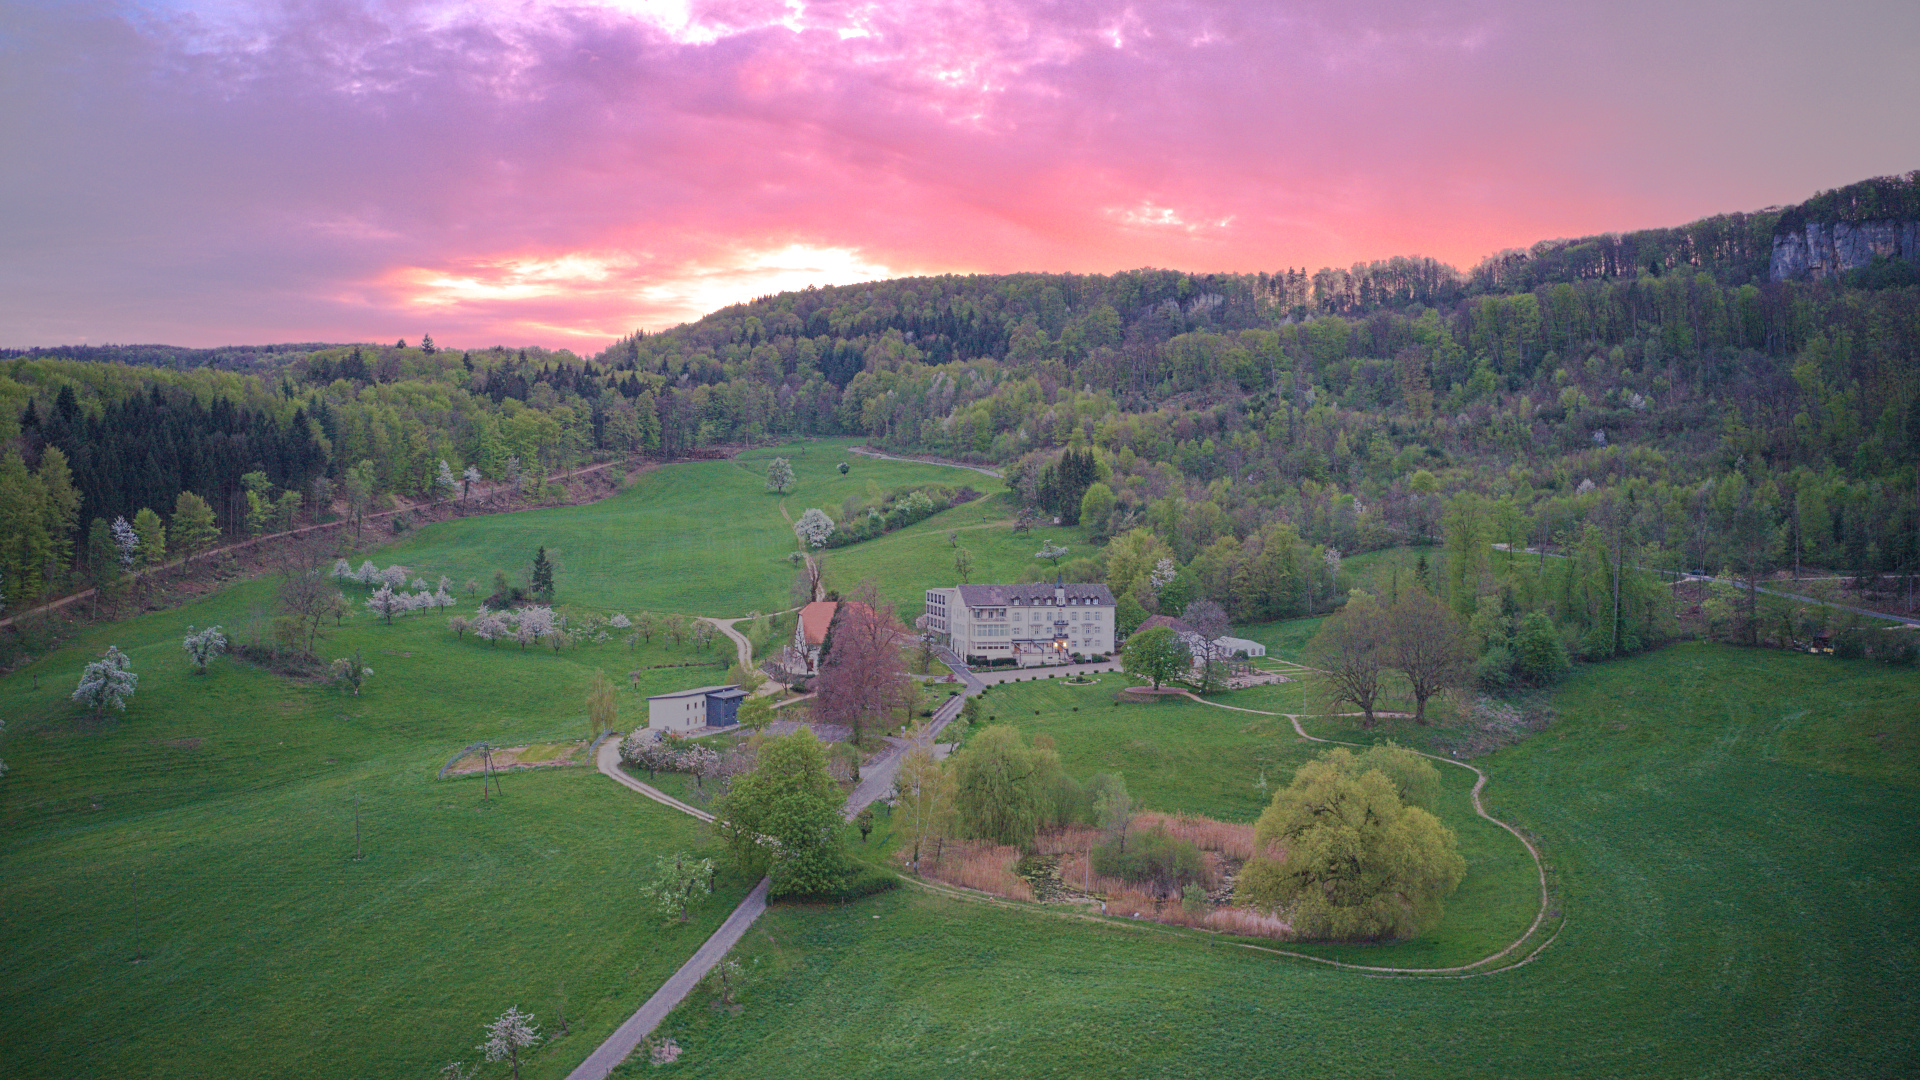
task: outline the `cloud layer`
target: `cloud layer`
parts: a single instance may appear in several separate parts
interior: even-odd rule
[[[1110,271],[1146,265],[1248,272],[1427,253],[1459,264],[1544,237],[1647,226],[1803,198],[1816,189],[1920,165],[1920,9],[1845,5],[1612,5],[1208,2],[731,2],[475,3],[356,0],[143,3],[0,1],[0,345],[117,341],[375,340],[430,333],[449,344],[534,343],[582,348],[779,289],[915,272]]]

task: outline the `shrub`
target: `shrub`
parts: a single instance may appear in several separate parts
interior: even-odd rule
[[[818,899],[847,902],[879,894],[898,888],[901,883],[899,875],[889,870],[849,859],[845,873],[837,887],[819,895]]]
[[[1488,690],[1499,690],[1511,683],[1514,660],[1513,653],[1504,646],[1495,645],[1480,656],[1471,666],[1471,676],[1476,686]]]
[[[1097,845],[1092,852],[1092,867],[1096,874],[1151,886],[1157,896],[1178,896],[1187,885],[1200,881],[1204,875],[1204,861],[1197,846],[1191,841],[1171,836],[1162,829],[1133,834],[1125,840],[1117,837]]]

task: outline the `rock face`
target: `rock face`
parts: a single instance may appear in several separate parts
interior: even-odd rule
[[[1824,279],[1867,265],[1876,257],[1897,258],[1920,264],[1920,221],[1883,220],[1854,223],[1808,223],[1803,230],[1774,236],[1769,270],[1770,281]]]

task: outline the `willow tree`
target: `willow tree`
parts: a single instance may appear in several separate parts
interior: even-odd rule
[[[1255,825],[1255,852],[1281,851],[1277,857],[1263,854],[1247,863],[1236,884],[1236,900],[1254,908],[1282,912],[1297,932],[1313,939],[1374,940],[1409,937],[1434,925],[1442,914],[1444,898],[1456,889],[1466,870],[1452,831],[1408,798],[1432,797],[1427,779],[1405,761],[1406,750],[1373,762],[1339,747],[1300,767],[1290,785],[1276,794]]]

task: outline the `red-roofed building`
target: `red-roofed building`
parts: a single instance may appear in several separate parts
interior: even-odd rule
[[[833,601],[814,601],[800,608],[790,652],[793,662],[788,664],[789,670],[803,670],[809,674],[817,673],[820,654],[835,616],[841,604]],[[846,603],[867,611],[866,605],[853,602]]]

